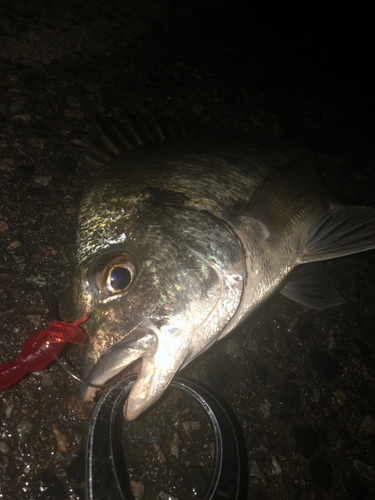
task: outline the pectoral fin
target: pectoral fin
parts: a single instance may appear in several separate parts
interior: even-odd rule
[[[319,263],[311,263],[297,267],[293,272],[291,278],[281,291],[283,295],[305,306],[318,310],[322,310],[328,307],[336,306],[342,304],[345,300],[334,287],[331,286],[326,275],[323,264]]]
[[[348,206],[350,207],[338,206],[330,210],[320,218],[310,232],[307,242],[302,252],[297,261],[298,264],[320,261],[362,252],[371,249],[375,248],[375,209],[366,207]]]

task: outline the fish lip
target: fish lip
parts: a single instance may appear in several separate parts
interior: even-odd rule
[[[85,380],[89,383],[100,386],[106,384],[109,380],[117,375],[135,361],[144,357],[150,357],[157,349],[158,340],[156,334],[151,328],[140,325],[128,334],[104,353],[92,368]],[[81,398],[85,401],[93,401],[100,388],[90,386],[85,384],[81,384]]]

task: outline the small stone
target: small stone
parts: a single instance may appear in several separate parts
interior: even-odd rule
[[[366,479],[371,482],[375,482],[375,472],[374,468],[370,465],[368,465],[359,460],[355,460],[353,464],[355,469],[361,473],[362,478]]]
[[[50,176],[34,176],[33,178],[33,182],[38,185],[43,187],[47,187],[51,182],[52,181],[52,177]]]
[[[320,398],[320,390],[317,388],[313,388],[312,390],[313,394],[312,399],[314,402],[319,402]]]
[[[10,106],[10,111],[11,113],[15,113],[21,111],[24,105],[25,101],[25,99],[20,99],[18,100],[13,102]]]
[[[5,75],[1,81],[0,85],[6,87],[11,87],[16,86],[19,80],[18,79],[16,75]]]
[[[265,487],[267,483],[259,466],[255,460],[250,458],[249,463],[249,482],[253,483],[258,484],[262,483]]]
[[[198,421],[186,421],[182,423],[182,426],[185,432],[188,436],[191,436],[193,432],[197,431],[201,429],[201,423]]]
[[[166,459],[159,444],[155,442],[151,444],[154,452],[154,458],[161,464],[165,463],[166,461]]]
[[[84,113],[81,111],[82,110],[69,108],[65,112],[66,116],[71,117],[69,118],[83,119],[84,117]]]
[[[142,500],[144,497],[145,489],[144,484],[140,481],[135,481],[131,480],[130,483],[130,487],[132,495],[134,499],[135,500]]]
[[[171,455],[178,459],[179,459],[180,452],[180,448],[181,440],[177,432],[175,433],[174,434],[173,439],[171,443]]]
[[[13,170],[15,165],[15,161],[11,158],[6,158],[0,162],[0,169],[3,170]]]
[[[173,496],[169,494],[164,492],[165,491],[160,491],[155,500],[179,500],[178,498]]]
[[[56,424],[54,425],[53,426],[53,431],[55,435],[57,441],[58,451],[63,453],[67,453],[68,451],[68,440],[65,434],[62,433],[59,429]]]
[[[7,147],[8,145],[8,144],[5,139],[0,139],[0,148],[3,149]]]
[[[269,418],[270,417],[271,403],[266,398],[260,406],[260,410],[265,418]]]
[[[15,121],[24,122],[22,123],[27,123],[31,120],[31,116],[29,114],[25,113],[26,114],[20,114],[13,116],[12,120]]]
[[[273,456],[271,457],[272,469],[271,474],[273,474],[276,476],[282,476],[283,472],[281,467],[275,456]]]
[[[328,348],[331,349],[337,348],[336,347],[336,339],[332,336],[330,336],[329,339],[329,344]]]
[[[346,394],[340,390],[338,388],[334,393],[339,404],[343,406],[344,405],[346,404],[347,398]]]
[[[229,339],[227,342],[226,350],[227,354],[228,354],[236,358],[236,357],[240,357],[241,353],[238,343],[234,340],[233,339]]]
[[[262,454],[266,456],[268,455],[268,451],[269,451],[267,447],[265,445],[261,444],[260,444],[259,448]]]
[[[8,445],[7,445],[5,441],[0,441],[0,453],[4,453],[3,454],[7,453],[10,449]]]
[[[21,245],[20,241],[16,240],[12,242],[6,247],[7,251],[11,252],[20,247],[21,247]]]
[[[361,425],[361,431],[372,433],[375,432],[375,422],[370,415],[366,415]]]
[[[28,139],[28,143],[31,147],[40,149],[44,149],[45,145],[45,141],[39,138],[33,137],[31,137]]]
[[[41,323],[41,315],[26,315],[26,319],[34,326],[39,327]]]
[[[20,442],[24,441],[26,437],[30,434],[34,426],[33,425],[31,421],[27,420],[22,420],[20,421],[19,421],[16,427],[16,431],[18,440]]]
[[[7,223],[3,220],[0,220],[0,232],[4,232],[9,229],[9,227]]]

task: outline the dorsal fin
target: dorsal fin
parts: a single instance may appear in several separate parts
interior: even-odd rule
[[[181,139],[206,135],[216,135],[225,132],[218,127],[214,127],[206,124],[189,122],[181,120],[172,120],[168,117],[157,115],[150,115],[150,117],[142,117],[135,115],[124,115],[123,120],[119,121],[113,118],[95,116],[94,121],[98,134],[96,135],[82,133],[78,134],[82,142],[74,140],[70,144],[74,150],[83,161],[96,167],[104,164],[119,154],[127,151],[135,147],[157,143],[161,143],[166,140]]]

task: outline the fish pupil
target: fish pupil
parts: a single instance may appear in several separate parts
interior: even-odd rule
[[[129,285],[131,281],[131,275],[130,271],[126,268],[122,267],[116,267],[111,271],[110,278],[110,284],[113,290],[122,290],[126,289]]]

